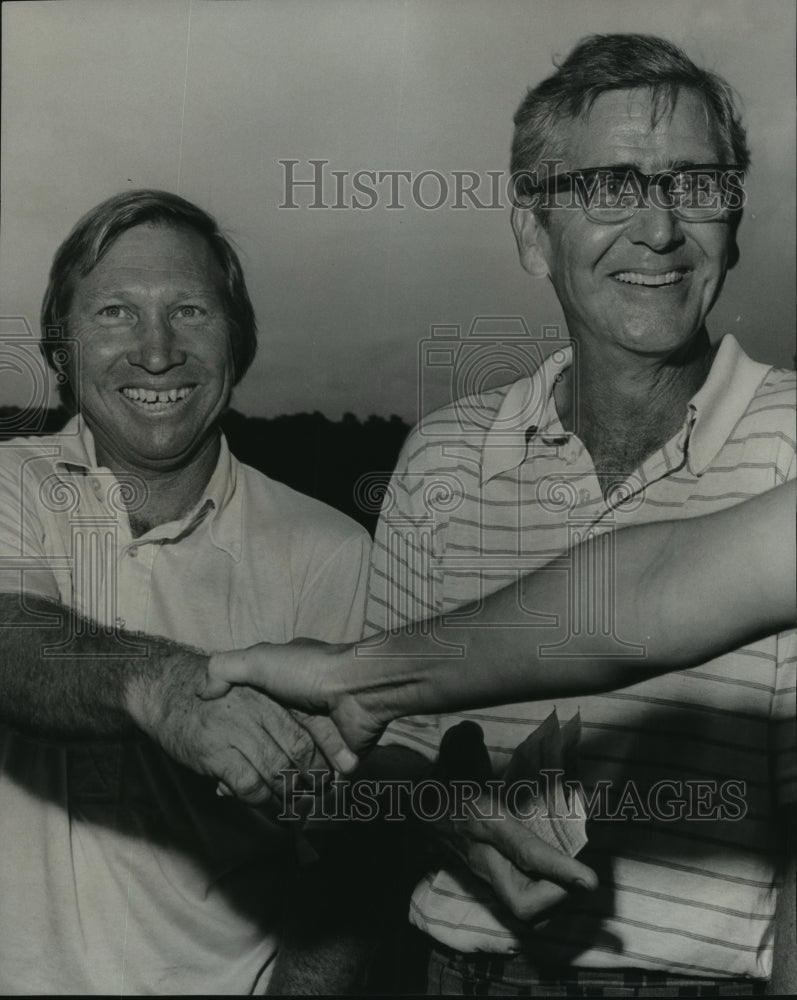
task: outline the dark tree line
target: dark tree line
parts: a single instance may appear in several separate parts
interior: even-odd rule
[[[372,533],[376,525],[381,497],[410,428],[402,419],[394,415],[387,419],[373,415],[361,422],[353,414],[345,413],[341,422],[331,421],[318,412],[268,418],[246,417],[235,411],[229,411],[221,421],[233,452],[240,460],[301,492],[318,499],[346,513],[362,524]]]
[[[233,453],[242,461],[301,492],[321,500],[351,516],[373,533],[378,515],[379,502],[410,427],[395,414],[389,418],[370,416],[362,421],[347,412],[339,422],[331,421],[319,412],[270,418],[247,417],[231,409],[222,419],[222,425]],[[0,441],[19,435],[51,433],[63,426],[69,416],[61,407],[32,415],[23,414],[18,407],[0,407]]]

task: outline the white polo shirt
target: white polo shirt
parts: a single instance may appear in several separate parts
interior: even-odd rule
[[[214,783],[178,765],[147,740],[68,746],[39,743],[0,727],[0,993],[244,993],[264,991],[277,946],[282,904],[281,881],[290,868],[290,837],[261,814],[235,800],[216,797]],[[187,516],[133,539],[118,491],[131,488],[97,465],[91,433],[75,417],[60,434],[0,443],[0,591],[37,593],[74,607],[102,627],[165,637],[211,652],[265,641],[281,643],[298,636],[349,642],[360,636],[370,542],[367,533],[347,517],[237,462],[223,441],[218,464],[200,501]]]

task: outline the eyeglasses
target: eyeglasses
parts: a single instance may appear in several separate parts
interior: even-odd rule
[[[608,224],[626,221],[645,205],[668,210],[683,221],[723,221],[744,206],[744,170],[736,165],[696,164],[685,168],[666,170],[648,175],[633,167],[595,167],[556,174],[540,184],[526,184],[527,190],[534,203],[530,207],[545,209],[568,207],[580,207],[592,222]]]

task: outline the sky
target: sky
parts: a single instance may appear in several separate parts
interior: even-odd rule
[[[740,234],[741,258],[708,322],[712,336],[732,332],[755,359],[793,368],[795,316],[795,61],[793,0],[465,0],[61,0],[3,5],[0,255],[0,402],[27,405],[43,390],[36,352],[29,350],[53,253],[82,213],[113,193],[146,186],[175,191],[212,212],[239,248],[259,323],[261,345],[253,368],[237,390],[233,405],[247,414],[268,416],[318,410],[330,417],[398,414],[410,422],[451,396],[453,364],[430,364],[430,338],[442,327],[455,347],[474,324],[511,339],[521,317],[534,340],[564,325],[561,311],[548,282],[532,279],[518,264],[506,201],[489,186],[507,169],[513,112],[529,86],[541,81],[582,36],[595,32],[636,31],[661,35],[681,45],[694,60],[728,78],[740,96],[754,157]],[[285,188],[288,178],[322,183]],[[472,186],[476,205],[460,189]]]

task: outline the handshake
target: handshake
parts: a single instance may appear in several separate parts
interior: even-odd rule
[[[794,548],[781,541],[792,537],[795,484],[791,482],[718,513],[690,520],[631,526],[615,534],[615,561],[622,569],[613,587],[614,635],[624,638],[622,655],[588,630],[571,630],[566,611],[571,605],[565,557],[521,579],[521,600],[514,585],[487,596],[479,605],[463,608],[465,626],[455,615],[439,620],[435,635],[463,651],[463,657],[442,656],[443,645],[422,630],[396,631],[380,637],[380,655],[368,657],[368,644],[334,646],[303,638],[286,645],[257,644],[247,649],[181,659],[176,653],[153,678],[141,677],[128,691],[128,708],[135,723],[176,759],[216,779],[229,793],[260,806],[285,791],[279,774],[289,768],[312,788],[318,787],[309,771],[323,768],[350,774],[393,719],[416,714],[426,715],[535,700],[553,700],[622,688],[660,674],[691,667],[792,624],[794,603]],[[522,920],[539,911],[539,887],[549,885],[548,905],[564,894],[563,886],[596,887],[595,872],[539,838],[505,810],[498,822],[473,815],[449,824],[457,853]],[[712,593],[712,628],[706,628],[702,597]],[[523,609],[533,608],[546,627],[538,631]],[[554,670],[545,650],[558,649]],[[600,537],[582,543],[581,548],[600,545]],[[579,554],[590,565],[595,553]]]
[[[375,740],[381,730],[374,721],[371,740],[355,726],[338,725],[333,701],[318,677],[333,651],[344,647],[328,647],[321,643],[301,640],[285,646],[263,643],[244,650],[212,656],[159,642],[153,645],[147,665],[126,683],[126,708],[133,723],[175,760],[197,772],[215,779],[222,794],[231,794],[253,806],[278,805],[285,790],[283,771],[298,772],[300,786],[315,787],[313,772],[334,771],[348,775],[357,765],[359,753]],[[297,682],[287,687],[284,682],[294,670]]]
[[[431,697],[428,683],[437,671],[420,665],[404,670],[395,659],[380,670],[380,659],[357,658],[355,646],[333,646],[312,640],[298,640],[286,645],[259,644],[244,650],[214,654],[209,661],[207,681],[200,697],[209,702],[227,697],[240,686],[255,688],[292,709],[298,721],[313,734],[325,759],[336,769],[349,774],[360,756],[368,753],[391,720],[406,713],[408,690],[413,704],[420,705]],[[449,860],[446,867],[464,873],[467,879],[488,884],[516,921],[531,922],[567,896],[569,889],[591,890],[597,887],[595,872],[572,857],[585,845],[583,817],[577,831],[566,830],[571,841],[563,842],[561,833],[541,820],[533,827],[504,808],[496,816],[495,781],[491,790],[485,789],[466,816],[446,816],[425,824]],[[444,734],[437,763],[423,773],[444,781],[479,782],[492,772],[479,726],[467,721]],[[505,780],[532,777],[529,768],[555,766],[551,748],[561,739],[555,714],[519,747]],[[571,720],[561,733],[571,750],[578,720]],[[436,878],[449,878],[444,870]]]
[[[319,734],[324,755],[343,773],[351,772],[359,756],[373,747],[390,721],[398,715],[396,700],[390,698],[390,691],[402,683],[398,678],[384,679],[376,687],[357,659],[355,645],[333,645],[309,639],[298,639],[286,645],[258,644],[246,649],[215,654],[209,660],[207,682],[201,696],[206,700],[226,696],[235,684],[256,688],[297,713],[306,721],[317,716],[327,717],[334,725],[337,735],[329,728]]]
[[[439,643],[423,630],[394,631],[379,638],[380,655],[368,657],[369,643],[337,646],[302,638],[286,645],[257,644],[247,649],[220,653],[161,671],[151,685],[138,683],[130,706],[134,721],[175,757],[223,782],[231,792],[256,804],[275,794],[275,776],[286,767],[303,773],[323,765],[348,775],[362,754],[372,748],[391,719],[417,714],[433,714],[526,701],[564,698],[618,689],[666,672],[694,666],[792,624],[794,601],[794,548],[779,541],[793,537],[794,483],[790,482],[714,515],[689,520],[632,526],[616,533],[614,551],[617,573],[612,594],[594,594],[613,608],[612,636],[622,637],[621,650],[585,629],[572,630],[567,611],[573,605],[566,569],[575,557],[584,565],[597,565],[598,551],[575,551],[520,579],[520,600],[514,584],[488,596],[479,604],[463,608],[464,618],[437,619]],[[192,758],[190,746],[210,736],[225,759],[223,765]],[[713,594],[712,627],[708,629],[700,609],[705,592]],[[538,629],[523,609],[532,607],[546,627]],[[443,645],[460,647],[464,656],[442,656]],[[579,549],[597,548],[603,539],[590,538]],[[554,670],[545,650],[557,650]],[[711,553],[711,558],[695,558],[695,552]]]
[[[220,794],[232,795],[254,806],[279,806],[287,789],[283,772],[292,771],[291,795],[302,788],[317,791],[319,769],[351,774],[364,754],[371,777],[382,763],[367,754],[392,718],[418,711],[434,711],[440,699],[452,698],[447,661],[439,671],[433,656],[423,659],[357,658],[355,646],[332,646],[312,640],[298,640],[286,645],[258,644],[244,650],[213,654],[167,654],[156,673],[138,678],[128,689],[127,706],[136,725],[174,759],[216,780]],[[571,888],[595,889],[598,879],[591,869],[545,841],[507,811],[497,818],[488,795],[464,815],[444,815],[426,827],[464,869],[490,888],[516,919],[529,922],[566,897]],[[466,758],[461,740],[473,745],[475,725],[467,722],[456,745],[445,739],[435,774],[446,781],[452,766],[460,775]],[[427,761],[412,751],[389,747],[401,753],[391,755],[392,770],[379,776],[404,781],[429,774]],[[470,697],[459,682],[457,698]],[[486,755],[479,732],[480,754]]]

